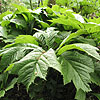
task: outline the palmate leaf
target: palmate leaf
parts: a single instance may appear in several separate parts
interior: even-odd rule
[[[57,60],[55,53],[53,50],[54,49],[49,49],[47,52],[43,50],[43,49],[36,45],[32,44],[14,44],[9,46],[4,49],[1,54],[3,55],[2,58],[2,63],[4,64],[5,59],[7,59],[6,61],[7,65],[3,66],[0,68],[1,69],[3,70],[6,67],[5,66],[8,68],[5,71],[5,72],[11,70],[11,73],[14,74],[18,74],[19,78],[18,76],[18,82],[20,82],[24,84],[27,88],[28,91],[29,86],[33,83],[36,77],[40,77],[41,78],[46,79],[47,71],[49,67],[53,68],[59,71],[60,72],[61,72],[61,68],[60,64]],[[10,57],[10,61],[9,59],[8,57]],[[3,69],[2,68],[3,67],[4,67]],[[29,51],[30,50],[32,51]],[[9,65],[11,66],[8,66]]]
[[[18,82],[22,82],[27,88],[28,91],[29,86],[33,83],[34,83],[35,78],[38,77],[45,79],[46,79],[46,78],[48,67],[51,67],[59,71],[61,71],[60,67],[61,69],[60,65],[56,59],[56,57],[54,51],[51,49],[46,52],[43,52],[45,51],[41,49],[41,51],[37,49],[32,51],[24,57],[22,59],[15,63],[12,69],[12,73],[17,74],[19,75]]]
[[[72,80],[74,84],[77,89],[78,92],[80,88],[81,89],[85,92],[87,92],[91,90],[89,84],[87,84],[91,82],[90,79],[90,73],[94,71],[94,65],[92,59],[89,57],[81,54],[75,51],[76,52],[72,52],[68,51],[70,52],[66,51],[68,52],[63,53],[59,60],[60,60],[62,66],[62,70],[63,76],[64,84],[66,84],[70,82],[72,81],[70,80]]]

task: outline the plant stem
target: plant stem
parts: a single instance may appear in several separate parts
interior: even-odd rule
[[[43,0],[41,0],[41,5],[43,5]]]
[[[30,6],[33,11],[33,9],[32,0],[30,0]]]

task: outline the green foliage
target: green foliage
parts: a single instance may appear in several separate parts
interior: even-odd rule
[[[33,36],[29,35],[20,35],[15,39],[15,43],[29,43],[33,44],[38,45],[38,43]]]
[[[85,100],[86,96],[86,92],[87,93],[93,90],[90,88],[90,84],[94,83],[97,85],[99,85],[98,79],[100,71],[100,57],[99,52],[100,52],[98,47],[99,45],[100,39],[98,35],[100,31],[99,18],[97,19],[88,19],[72,11],[67,8],[61,8],[60,6],[56,5],[52,6],[52,8],[46,7],[40,7],[36,9],[32,10],[30,10],[22,6],[17,5],[13,5],[17,8],[14,13],[12,12],[8,12],[8,11],[0,15],[0,41],[1,45],[0,50],[0,97],[3,97],[6,91],[7,91],[14,87],[15,84],[23,84],[26,88],[27,92],[28,92],[30,97],[37,100],[47,100],[39,94],[38,98],[35,93],[34,87],[36,86],[35,82],[38,78],[39,83],[40,82],[40,87],[43,83],[43,87],[37,91],[43,92],[43,88],[45,87],[46,83],[49,84],[47,78],[49,74],[49,78],[53,76],[52,75],[56,74],[62,78],[63,80],[64,85],[73,83],[76,89],[74,93],[75,99],[80,100]],[[54,80],[52,79],[49,81],[56,85],[57,85],[56,78]],[[85,4],[87,2],[85,1],[77,1],[77,5],[79,3]],[[68,5],[70,5],[71,1],[67,0]],[[53,74],[50,73],[50,70],[52,70]],[[52,98],[54,99],[53,92],[52,94]],[[90,12],[88,13],[84,10],[88,15]],[[38,84],[37,88],[38,90],[39,86]],[[93,4],[90,1],[91,5]],[[52,87],[47,87],[50,88]],[[76,97],[75,95],[76,92]]]
[[[62,69],[64,80],[64,84],[66,84],[70,82],[71,82],[72,79],[75,86],[77,89],[77,90],[81,89],[85,92],[87,92],[91,90],[88,84],[90,81],[90,77],[89,73],[93,72],[93,66],[92,59],[91,59],[86,56],[76,52],[67,52],[63,54],[61,59]],[[89,62],[90,60],[90,64]],[[66,66],[67,64],[67,68]]]
[[[76,94],[75,99],[80,100],[85,100],[86,96],[86,93],[80,89],[80,90],[76,92]]]
[[[20,1],[21,0],[1,0],[1,5],[2,3],[1,7],[1,11],[4,12],[8,10],[14,11],[16,9],[11,5],[15,3],[16,4],[22,3]],[[23,5],[24,4],[22,4],[22,5]]]
[[[77,49],[85,52],[89,55],[90,55],[98,60],[100,60],[100,56],[99,55],[96,51],[96,50],[100,50],[99,49],[88,44],[82,44],[78,43],[76,44],[66,45],[61,48],[58,52],[59,56],[60,55],[66,51],[69,50],[73,49]]]
[[[98,99],[99,100],[100,100],[100,94],[94,93],[92,94],[95,95]]]

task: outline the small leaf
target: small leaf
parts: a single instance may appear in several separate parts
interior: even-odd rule
[[[66,45],[61,48],[58,52],[58,55],[60,55],[66,51],[74,49],[79,49],[77,50],[85,51],[79,47],[75,46],[77,45],[72,44],[70,45]]]
[[[18,79],[16,78],[14,78],[8,85],[5,90],[7,91],[13,88],[14,88],[14,86],[16,83]]]
[[[96,50],[100,50],[99,49],[91,45],[87,44],[75,44],[76,46],[81,48],[82,49],[89,55],[97,59],[98,60],[100,60],[100,56],[97,52]]]
[[[89,44],[93,46],[96,46],[96,43],[94,39],[89,39],[82,37],[84,36],[78,36],[80,37],[76,38],[77,41],[81,43]]]
[[[3,38],[7,38],[7,29],[5,27],[1,27],[0,25],[0,36],[5,37]]]
[[[4,89],[3,91],[2,89],[0,92],[0,98],[3,97],[4,97],[5,93]]]
[[[4,16],[9,15],[7,14],[11,14],[13,13],[9,11],[5,11],[7,12],[2,12],[4,13],[0,14],[0,21],[2,21]]]
[[[53,11],[60,12],[60,6],[58,5],[53,5],[52,8]]]
[[[95,72],[93,73],[91,73],[91,79],[92,83],[94,83],[99,86],[100,86],[100,79],[99,75]]]
[[[19,26],[21,26],[25,28],[27,27],[27,24],[24,19],[20,18],[14,18],[16,19],[11,19],[10,22],[15,24]]]
[[[38,45],[38,41],[37,43],[36,38],[30,35],[20,35],[15,39],[15,43],[29,43],[33,44]]]
[[[4,72],[5,72],[9,71],[13,68],[14,64],[10,64]]]
[[[13,4],[14,7],[18,9],[19,12],[28,12],[29,10],[23,6],[15,4]]]
[[[49,23],[48,25],[47,23],[42,21],[38,19],[36,20],[41,24],[43,28],[45,28],[49,27]]]
[[[81,22],[81,23],[85,23],[85,22],[82,16],[78,14],[73,14],[77,20]]]

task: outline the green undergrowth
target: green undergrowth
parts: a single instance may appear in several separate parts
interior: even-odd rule
[[[100,85],[100,55],[99,56],[100,50],[100,26],[99,24],[100,18],[88,18],[77,13],[71,10],[66,7],[61,7],[57,5],[52,6],[52,8],[48,7],[39,7],[33,10],[28,9],[22,6],[14,5],[17,11],[13,12],[8,11],[1,14],[0,17],[0,96],[2,100],[8,99],[13,100],[13,96],[20,98],[20,100],[31,100],[31,99],[36,100],[66,100],[66,99],[70,100],[74,100],[74,98],[77,100],[92,100],[90,97],[96,98],[95,97],[99,98],[99,91],[94,91],[96,87]],[[14,94],[12,96],[9,94]],[[17,93],[14,91],[18,91]]]

